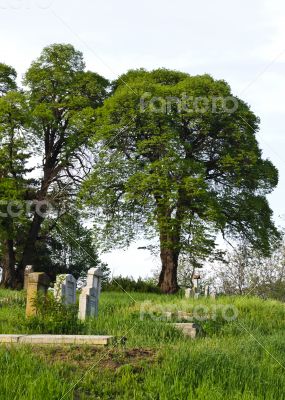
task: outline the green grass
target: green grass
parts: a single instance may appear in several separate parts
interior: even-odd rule
[[[81,328],[81,333],[92,334],[110,334],[119,337],[127,337],[126,343],[109,349],[98,349],[83,347],[0,347],[0,399],[61,399],[66,393],[65,399],[153,399],[157,400],[194,399],[242,399],[246,400],[261,399],[285,399],[285,305],[276,301],[262,300],[257,298],[223,297],[216,300],[204,299],[193,301],[183,299],[181,295],[173,296],[165,296],[154,294],[131,293],[131,297],[124,293],[107,292],[101,294],[99,318],[88,320]],[[23,333],[40,332],[45,326],[27,323],[25,319],[25,294],[0,290],[0,333]],[[181,315],[177,311],[182,311],[196,320],[206,316],[208,320],[199,321],[203,331],[203,336],[194,341],[186,338],[179,332],[174,329],[170,322],[181,320]],[[222,315],[225,306],[235,310],[238,316],[236,320],[226,321]],[[165,318],[165,312],[172,312],[172,320]],[[79,326],[74,326],[75,334]]]

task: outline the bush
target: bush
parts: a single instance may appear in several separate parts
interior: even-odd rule
[[[35,301],[35,306],[37,309],[37,315],[26,320],[26,326],[28,330],[34,333],[59,334],[77,334],[84,333],[84,325],[78,318],[78,307],[75,305],[65,305],[55,299],[52,293],[49,293],[45,296],[39,293]]]
[[[150,280],[144,280],[140,278],[137,280],[131,277],[125,277],[120,276],[112,278],[109,282],[103,283],[103,291],[115,291],[120,292],[123,290],[129,292],[152,293],[160,293],[160,289]]]

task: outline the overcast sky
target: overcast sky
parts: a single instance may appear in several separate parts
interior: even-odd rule
[[[21,78],[31,61],[38,57],[43,47],[53,43],[70,43],[83,52],[88,69],[98,72],[108,78],[113,79],[130,68],[143,67],[147,69],[162,67],[177,69],[193,74],[209,73],[216,79],[225,79],[231,86],[234,94],[239,96],[250,104],[252,109],[261,119],[261,124],[258,139],[265,157],[270,159],[279,169],[280,181],[277,189],[269,197],[275,220],[278,225],[285,225],[284,215],[285,167],[284,105],[285,87],[285,2],[280,0],[241,0],[237,1],[221,0],[175,0],[144,0],[140,1],[130,0],[80,0],[0,0],[1,53],[0,60],[15,67]],[[127,251],[116,251],[103,257],[116,275],[146,276],[158,263],[146,251],[137,250],[137,244]]]

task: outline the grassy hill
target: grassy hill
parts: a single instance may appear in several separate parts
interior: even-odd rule
[[[0,290],[0,333],[59,333],[110,334],[128,339],[115,346],[103,349],[85,347],[10,347],[0,346],[0,399],[142,399],[182,400],[189,399],[246,399],[285,399],[285,305],[279,302],[246,297],[222,297],[216,300],[207,299],[187,300],[179,296],[165,296],[153,294],[108,292],[101,295],[99,317],[82,324],[70,324],[69,315],[47,316],[45,321],[38,319],[27,322],[24,315],[25,305],[25,294]],[[185,337],[170,323],[183,320],[186,314],[193,317],[202,329],[202,336],[194,341]]]

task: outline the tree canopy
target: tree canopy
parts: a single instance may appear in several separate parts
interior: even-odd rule
[[[7,204],[14,199],[22,203],[25,209],[21,217],[1,216],[1,252],[4,271],[2,283],[6,286],[22,287],[25,265],[38,263],[40,259],[38,252],[46,249],[51,238],[55,239],[55,233],[50,232],[57,226],[61,217],[72,210],[79,185],[88,169],[87,144],[93,122],[96,107],[102,105],[107,93],[108,81],[94,72],[86,71],[82,53],[67,44],[54,44],[43,49],[39,58],[33,62],[24,77],[23,88],[18,90],[16,83],[16,71],[12,68],[0,63],[0,161],[0,192],[4,201],[2,208],[7,209]],[[46,224],[48,205],[53,207]],[[33,169],[33,179],[28,179],[30,170]],[[28,170],[26,166],[27,160],[32,167]],[[27,208],[29,200],[34,204]]]
[[[22,288],[25,265],[35,264],[37,269],[60,271],[71,268],[78,277],[89,264],[81,249],[86,247],[95,263],[99,263],[96,248],[100,238],[104,239],[104,247],[127,246],[141,234],[153,239],[160,246],[161,268],[159,285],[164,294],[178,291],[177,268],[179,257],[187,257],[193,267],[198,267],[211,255],[215,254],[216,238],[220,232],[225,238],[242,238],[268,256],[272,245],[279,237],[266,196],[278,184],[278,172],[270,161],[263,158],[255,136],[259,128],[259,119],[245,102],[233,95],[229,86],[224,80],[216,80],[209,75],[192,76],[184,72],[160,69],[149,72],[143,69],[130,70],[111,83],[95,72],[86,70],[82,53],[69,44],[54,44],[45,48],[25,74],[22,87],[17,86],[15,68],[0,63],[0,248],[1,264],[4,269],[2,285]],[[70,233],[73,229],[79,246],[76,251]],[[87,206],[87,214],[79,212],[78,193],[82,207]],[[92,220],[95,224],[92,231],[85,226]],[[17,213],[20,207],[25,208],[25,212]]]
[[[279,235],[272,220],[272,212],[265,197],[277,186],[278,172],[271,162],[263,158],[256,139],[259,121],[246,103],[232,95],[230,87],[224,80],[214,80],[210,75],[192,76],[176,71],[161,69],[150,72],[143,70],[131,71],[119,78],[113,85],[113,93],[97,111],[96,125],[93,141],[97,157],[91,176],[86,182],[83,196],[97,211],[95,222],[104,235],[109,241],[128,244],[140,232],[159,238],[162,267],[159,283],[163,292],[170,293],[177,291],[177,267],[179,255],[184,252],[198,255],[203,258],[213,251],[216,236],[220,231],[226,237],[237,237],[242,236],[265,253],[270,252],[270,242]]]

